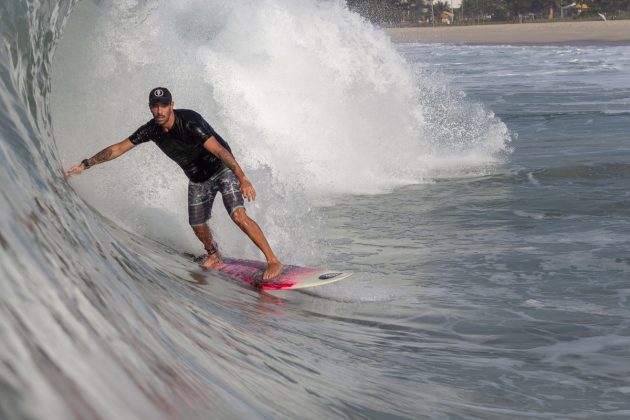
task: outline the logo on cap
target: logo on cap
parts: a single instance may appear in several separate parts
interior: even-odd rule
[[[156,89],[155,91],[154,89],[153,95],[156,97],[161,97],[165,94],[164,93],[162,89]]]

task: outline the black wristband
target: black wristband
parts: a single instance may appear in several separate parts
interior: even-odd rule
[[[84,165],[84,169],[88,169],[92,166],[89,163],[88,159],[83,159],[81,163]]]

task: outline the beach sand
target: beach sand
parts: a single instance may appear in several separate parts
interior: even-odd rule
[[[450,26],[411,28],[390,28],[386,30],[395,43],[451,43],[474,44],[611,44],[630,45],[630,20],[608,21],[557,22],[543,23],[509,24],[461,26]]]

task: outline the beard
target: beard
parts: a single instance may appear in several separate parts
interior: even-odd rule
[[[158,125],[162,125],[166,123],[170,118],[170,112],[165,114],[160,115],[156,115],[154,116],[154,120]]]

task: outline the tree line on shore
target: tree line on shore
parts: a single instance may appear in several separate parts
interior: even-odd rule
[[[453,9],[451,0],[347,0],[349,7],[376,23],[390,25],[413,25],[425,23],[448,23],[521,22],[529,20],[536,20],[593,18],[602,13],[610,18],[621,17],[626,18],[630,17],[630,0],[462,0],[460,7]]]

